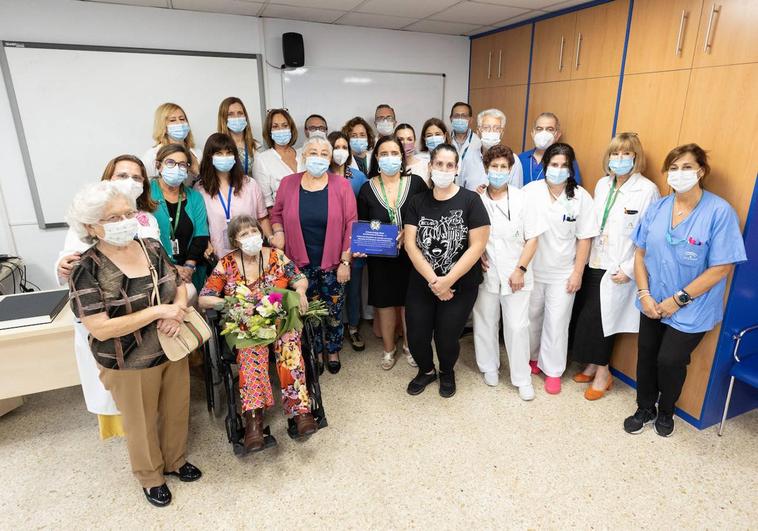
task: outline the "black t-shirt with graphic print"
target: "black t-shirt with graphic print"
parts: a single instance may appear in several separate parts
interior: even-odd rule
[[[468,248],[469,240],[468,236],[469,230],[490,225],[489,216],[478,194],[461,187],[454,196],[444,201],[435,200],[432,189],[411,197],[404,224],[417,226],[416,242],[424,257],[431,265],[438,276],[447,275]],[[471,269],[459,279],[456,285],[464,287],[478,285],[482,280],[481,264],[478,260]]]

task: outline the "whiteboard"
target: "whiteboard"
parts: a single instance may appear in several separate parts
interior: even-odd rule
[[[411,123],[419,136],[421,127],[426,120],[432,117],[444,119],[445,74],[341,69],[317,67],[303,67],[283,72],[283,104],[294,118],[302,134],[305,119],[311,114],[320,114],[326,118],[330,131],[340,130],[345,123],[354,116],[360,116],[373,126],[376,106],[385,103],[391,105],[395,110],[398,123]],[[299,144],[303,142],[304,135],[300,135]]]
[[[237,96],[245,102],[255,135],[259,139],[264,105],[261,63],[258,55],[154,50],[5,42],[0,51],[6,58],[0,57],[39,224],[43,228],[61,226],[70,201],[81,186],[98,180],[107,162],[119,154],[130,153],[140,157],[153,145],[152,134],[154,111],[162,102],[178,103],[186,112],[199,154],[208,135],[216,131],[218,106],[227,96]]]

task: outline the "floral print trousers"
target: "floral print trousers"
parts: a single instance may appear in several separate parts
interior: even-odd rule
[[[319,268],[306,265],[300,269],[306,276],[309,283],[307,291],[308,300],[322,300],[325,304],[329,313],[321,326],[316,327],[313,348],[314,354],[323,353],[332,354],[340,352],[342,347],[344,332],[342,321],[343,308],[345,300],[345,287],[337,281],[336,271],[325,271]]]
[[[301,352],[300,332],[293,330],[285,333],[271,345],[240,348],[237,353],[237,361],[239,368],[239,386],[243,412],[256,409],[269,408],[275,404],[269,374],[269,346],[273,346],[276,358],[277,372],[281,387],[283,408],[288,415],[296,415],[310,412],[309,397],[306,384],[304,364]]]

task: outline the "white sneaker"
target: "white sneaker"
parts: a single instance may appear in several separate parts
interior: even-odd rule
[[[483,377],[486,384],[493,387],[497,386],[499,382],[499,375],[497,371],[487,372],[483,373]]]
[[[396,362],[395,356],[396,350],[391,352],[383,352],[383,357],[381,363],[381,367],[385,370],[390,370],[394,366]]]
[[[403,350],[405,354],[407,363],[412,367],[414,367],[414,368],[418,367],[410,351],[407,347],[403,347]]]
[[[535,392],[531,383],[526,385],[518,387],[519,393],[520,398],[525,401],[532,401],[535,397]]]

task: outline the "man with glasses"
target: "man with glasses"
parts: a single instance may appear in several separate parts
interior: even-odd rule
[[[451,128],[453,132],[452,143],[458,152],[461,163],[470,152],[481,151],[481,142],[479,137],[470,127],[470,122],[473,115],[472,107],[468,103],[459,101],[454,104],[451,110],[450,117]]]
[[[535,148],[521,153],[518,156],[524,170],[524,186],[530,182],[544,178],[544,172],[541,161],[544,153],[547,148],[554,143],[559,141],[562,134],[558,117],[554,114],[550,112],[543,112],[536,118],[533,129],[531,133]],[[578,164],[575,160],[573,166],[575,179],[577,184],[581,184],[581,175],[579,169]]]
[[[389,136],[393,134],[397,122],[394,109],[389,104],[379,104],[375,111],[375,127],[379,137],[384,136]]]

